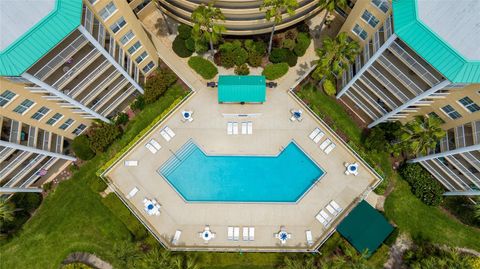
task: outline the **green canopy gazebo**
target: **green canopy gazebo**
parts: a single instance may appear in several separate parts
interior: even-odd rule
[[[266,101],[266,80],[264,76],[243,76],[223,75],[219,77],[218,84],[218,103],[262,103]]]

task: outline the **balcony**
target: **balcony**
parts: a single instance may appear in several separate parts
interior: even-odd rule
[[[104,90],[111,84],[115,82],[115,81],[120,75],[120,73],[116,71],[115,67],[111,67],[102,74],[88,87],[81,93],[76,96],[79,101],[84,104],[88,104],[95,98]]]

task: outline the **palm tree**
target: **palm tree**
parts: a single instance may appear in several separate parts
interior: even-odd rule
[[[215,21],[224,21],[225,17],[219,8],[214,7],[214,2],[210,2],[208,5],[202,4],[197,7],[192,13],[191,18],[194,24],[192,33],[196,43],[198,43],[208,39],[212,53],[213,56],[213,45],[218,43],[220,39],[223,32],[227,29],[222,25],[215,23]]]
[[[441,122],[437,119],[433,117],[428,117],[421,115],[417,115],[414,119],[402,126],[400,133],[400,141],[396,145],[407,152],[407,154],[416,155],[421,154],[426,155],[430,149],[434,149],[439,141],[446,135],[446,132],[440,128]]]
[[[157,247],[144,254],[135,264],[135,268],[148,269],[165,269],[174,267],[174,262],[172,258],[171,251],[163,250]]]
[[[139,252],[135,244],[127,241],[122,241],[114,244],[112,250],[112,258],[116,260],[122,265],[125,267],[132,267],[130,266],[138,257],[139,259]]]
[[[6,198],[0,198],[0,226],[2,226],[5,222],[12,221],[14,218],[14,208],[13,204],[7,201]]]
[[[322,47],[317,49],[316,53],[319,58],[317,62],[317,66],[312,75],[314,79],[321,80],[327,78],[331,78],[332,75],[337,77],[347,68],[349,64],[353,63],[357,54],[359,53],[360,49],[359,43],[348,38],[347,34],[343,32],[337,35],[334,39],[327,37],[323,42]]]
[[[285,269],[315,269],[313,257],[298,257],[292,258],[288,256],[287,255],[284,259],[284,265],[280,268]]]
[[[272,30],[270,35],[268,51],[268,54],[270,54],[272,48],[273,34],[274,34],[276,25],[283,21],[282,12],[286,11],[289,16],[295,15],[295,10],[298,6],[297,0],[263,0],[263,4],[261,5],[259,9],[265,12],[265,17],[267,21],[271,21],[273,18],[273,23]]]
[[[322,20],[320,27],[319,33],[321,33],[323,26],[324,25],[327,18],[330,13],[330,12],[334,11],[336,7],[339,7],[343,9],[346,9],[347,5],[347,0],[319,0],[319,5],[326,10],[326,12],[324,17]]]
[[[167,29],[168,34],[171,35],[172,33],[171,29],[168,23],[167,18],[165,14],[161,8],[160,5],[159,1],[161,0],[151,0],[151,3],[152,1],[160,12],[165,23],[165,25]]]

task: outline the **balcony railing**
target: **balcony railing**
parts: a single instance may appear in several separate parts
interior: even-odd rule
[[[52,84],[53,87],[59,89],[66,85],[68,81],[69,81],[75,77],[76,73],[80,70],[81,70],[89,63],[94,59],[100,55],[100,51],[99,53],[94,47],[92,50],[79,61],[69,70]]]

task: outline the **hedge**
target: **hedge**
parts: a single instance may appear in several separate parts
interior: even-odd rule
[[[249,75],[250,73],[250,71],[247,65],[246,64],[242,64],[242,65],[236,67],[234,71],[236,75]]]
[[[153,76],[150,76],[145,85],[144,100],[148,104],[155,102],[158,98],[164,94],[167,89],[175,83],[178,79],[174,72],[169,69],[163,68],[165,69],[159,69],[155,72]]]
[[[81,135],[74,138],[72,144],[72,149],[77,157],[81,159],[82,160],[88,160],[92,159],[95,155],[95,153],[90,147],[90,143],[89,138],[85,135]]]
[[[199,56],[194,56],[189,59],[188,64],[189,66],[205,79],[211,79],[215,77],[218,73],[218,70],[216,66],[211,62]]]
[[[97,153],[104,152],[111,144],[121,133],[117,125],[102,122],[90,129],[89,140],[90,148]]]
[[[330,79],[325,79],[323,83],[323,89],[326,94],[330,96],[332,96],[336,94],[336,87],[333,81],[329,80]]]
[[[191,37],[192,31],[192,27],[184,24],[180,24],[178,27],[178,37],[185,40]]]
[[[408,182],[411,187],[412,193],[421,200],[425,204],[434,206],[438,205],[442,202],[444,190],[440,183],[434,179],[432,175],[428,172],[420,165],[415,163],[416,164],[407,164],[401,167],[400,171],[400,175]]]
[[[184,58],[190,57],[193,53],[193,52],[188,49],[186,45],[186,41],[178,36],[173,40],[172,47],[173,50],[179,57]]]
[[[297,38],[297,42],[293,50],[295,54],[299,57],[303,56],[310,45],[311,41],[310,37],[308,33],[302,33],[302,32],[298,34]]]
[[[262,74],[263,75],[269,80],[274,80],[279,78],[285,75],[288,71],[289,67],[287,63],[280,63],[276,64],[268,64],[263,71]]]
[[[289,51],[288,49],[276,48],[274,48],[271,53],[269,57],[270,62],[275,63],[287,62],[286,61],[287,57],[288,57]]]

